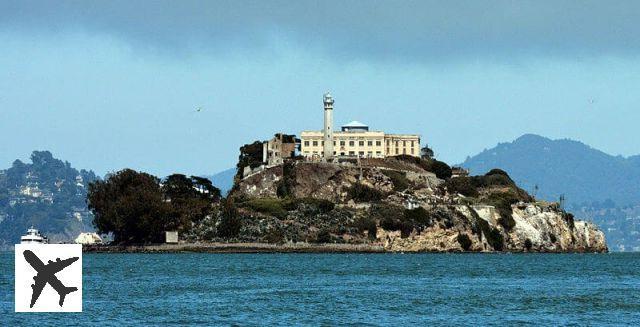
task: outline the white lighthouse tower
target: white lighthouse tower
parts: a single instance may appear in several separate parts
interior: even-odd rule
[[[325,93],[323,98],[324,108],[324,123],[323,136],[324,143],[323,150],[323,157],[325,161],[330,161],[333,157],[334,152],[333,148],[334,144],[333,137],[333,105],[334,101],[330,93]]]

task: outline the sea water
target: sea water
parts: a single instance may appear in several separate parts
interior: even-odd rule
[[[413,324],[446,325],[640,325],[640,253],[590,254],[187,254],[84,254],[83,259],[83,312],[71,314],[14,314],[14,256],[12,252],[0,253],[0,326],[43,325],[152,325],[156,326],[175,325],[390,325]]]

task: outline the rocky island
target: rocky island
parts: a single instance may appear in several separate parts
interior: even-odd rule
[[[470,176],[463,168],[455,168],[435,159],[429,146],[422,148],[420,134],[395,134],[370,130],[366,124],[355,121],[342,126],[340,131],[333,131],[333,98],[328,92],[323,96],[324,124],[322,131],[301,131],[300,137],[279,133],[268,141],[256,141],[241,147],[233,189],[224,199],[208,179],[175,174],[162,180],[147,174],[124,170],[90,186],[87,203],[95,216],[94,223],[98,231],[113,234],[118,244],[161,242],[163,230],[180,233],[183,244],[163,247],[143,247],[142,250],[263,251],[302,251],[449,252],[460,251],[483,252],[608,252],[604,235],[594,224],[577,220],[559,204],[539,201],[517,186],[505,171],[495,168],[480,176]],[[140,250],[130,247],[122,250]]]
[[[383,159],[362,159],[355,162],[328,163],[299,161],[290,161],[261,171],[237,182],[229,197],[236,207],[241,224],[237,239],[244,242],[291,243],[295,242],[365,244],[382,247],[385,251],[429,252],[473,251],[478,252],[506,251],[513,252],[607,252],[604,234],[594,224],[574,219],[573,215],[562,210],[557,203],[538,202],[514,183],[504,171],[495,169],[482,176],[445,176],[438,176],[433,168],[436,161],[404,156]]]

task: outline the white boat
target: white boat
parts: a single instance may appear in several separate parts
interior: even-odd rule
[[[27,234],[22,236],[21,237],[21,244],[47,244],[48,240],[46,236],[41,235],[39,231],[32,226],[32,227],[27,230]]]

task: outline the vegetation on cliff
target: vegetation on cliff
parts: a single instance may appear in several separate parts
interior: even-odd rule
[[[494,169],[483,175],[452,178],[450,166],[431,157],[396,156],[384,159],[343,160],[338,164],[291,160],[282,165],[269,168],[243,180],[239,179],[229,197],[234,199],[242,226],[236,240],[263,242],[294,242],[369,243],[382,245],[386,248],[410,251],[501,251],[546,250],[550,251],[607,250],[602,235],[594,226],[582,224],[580,229],[571,224],[572,218],[554,205],[538,205],[533,197],[517,186],[505,171]],[[320,202],[299,206],[293,204],[309,202],[309,198],[326,203],[325,210],[318,210]]]

